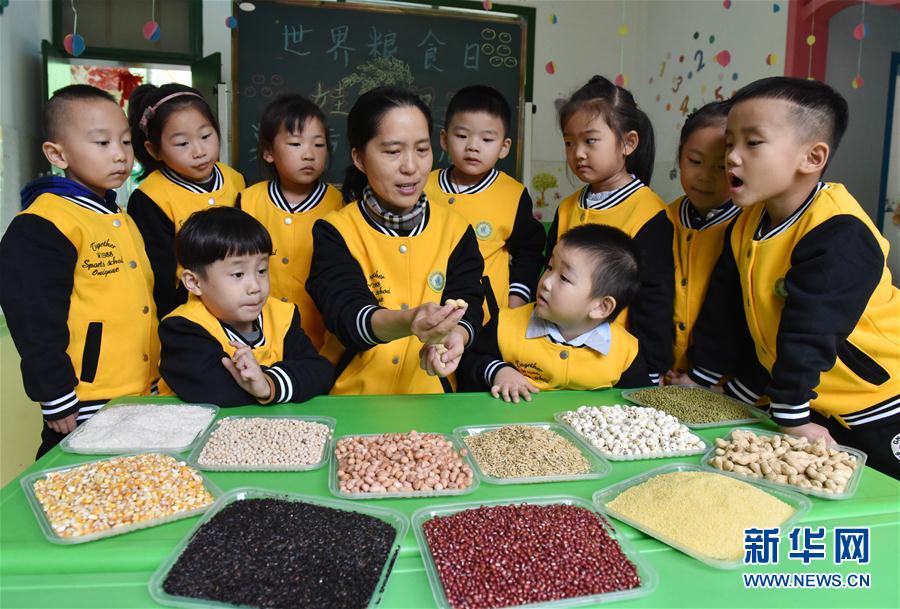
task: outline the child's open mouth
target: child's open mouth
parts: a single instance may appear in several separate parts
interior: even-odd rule
[[[729,178],[731,187],[733,188],[737,188],[742,187],[744,183],[743,180],[734,175],[730,175]]]

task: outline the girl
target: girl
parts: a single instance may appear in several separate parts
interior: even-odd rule
[[[325,115],[316,105],[298,94],[280,96],[266,107],[260,120],[258,142],[259,159],[265,170],[273,179],[256,184],[239,194],[237,206],[256,218],[268,229],[277,253],[270,266],[271,297],[298,304],[303,329],[318,350],[323,346],[324,330],[321,315],[305,290],[312,254],[311,234],[314,221],[343,206],[340,192],[320,179],[325,170],[330,146]]]
[[[347,131],[353,164],[348,168],[342,190],[347,205],[313,226],[313,257],[306,289],[322,313],[327,333],[322,354],[336,364],[337,379],[332,394],[436,393],[454,390],[449,376],[454,372],[465,347],[474,343],[482,323],[482,286],[483,262],[472,227],[448,206],[431,205],[423,191],[432,167],[431,116],[428,107],[414,93],[391,87],[379,87],[360,96],[348,115]]]
[[[674,324],[674,371],[681,372],[688,370],[687,349],[691,342],[691,332],[704,301],[712,269],[722,250],[724,233],[729,223],[741,211],[730,200],[724,164],[725,146],[725,127],[728,111],[727,102],[711,102],[689,116],[681,130],[678,152],[678,159],[681,181],[685,195],[674,200],[667,208],[668,215],[675,228],[674,250],[676,286]]]
[[[180,270],[176,262],[174,247],[175,233],[193,212],[217,205],[233,206],[238,194],[244,187],[243,177],[228,166],[219,163],[219,127],[210,107],[197,90],[175,83],[161,86],[146,85],[136,88],[130,98],[129,113],[135,156],[143,168],[142,183],[129,199],[128,210],[142,234],[154,275],[154,297],[160,319],[187,300],[187,293],[179,282]]]
[[[630,307],[617,318],[639,339],[650,375],[649,381],[658,385],[663,374],[670,368],[672,359],[672,319],[674,288],[672,244],[673,228],[666,214],[664,202],[646,185],[651,179],[655,152],[652,126],[646,114],[638,108],[630,92],[599,76],[595,76],[560,108],[559,117],[569,167],[587,186],[571,195],[561,202],[549,232],[546,256],[548,260],[559,237],[573,227],[588,223],[606,224],[619,228],[633,238],[641,257],[641,286],[638,295]]]

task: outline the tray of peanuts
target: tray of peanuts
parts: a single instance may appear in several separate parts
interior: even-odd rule
[[[78,544],[179,520],[203,513],[221,493],[219,488],[175,454],[145,452],[44,470],[22,477],[20,484],[42,531],[50,542],[61,544]]]
[[[826,499],[840,500],[852,498],[859,484],[867,457],[866,453],[851,447],[836,444],[826,445],[822,438],[811,444],[808,439],[775,432],[736,428],[728,436],[716,439],[714,444],[701,460],[702,466],[742,479],[749,479],[756,483],[773,488],[787,488],[802,493]]]
[[[336,421],[333,417],[316,416],[261,415],[224,417],[215,422],[200,439],[188,458],[189,464],[202,470],[211,471],[306,471],[321,468],[330,459],[332,437]]]
[[[424,497],[464,495],[474,492],[479,487],[479,480],[475,473],[468,450],[450,435],[412,431],[405,433],[390,433],[342,436],[336,440],[329,478],[329,490],[334,496],[350,499],[412,498]]]

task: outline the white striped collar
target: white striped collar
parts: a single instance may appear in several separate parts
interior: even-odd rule
[[[446,169],[440,170],[438,178],[438,184],[442,191],[447,194],[476,194],[482,192],[490,187],[496,180],[499,176],[499,170],[492,168],[483,179],[476,184],[469,186],[461,186],[454,183],[451,178],[453,166]]]
[[[316,207],[324,198],[327,188],[327,184],[320,180],[303,201],[296,204],[289,203],[276,179],[269,182],[268,189],[268,193],[271,200],[278,208],[286,212],[294,214],[306,212]]]
[[[604,210],[613,208],[624,201],[642,187],[644,186],[641,180],[633,176],[632,181],[625,185],[613,190],[595,194],[603,196],[599,201],[591,201],[591,194],[590,185],[585,186],[579,198],[579,203],[582,208],[596,210]]]
[[[117,205],[114,211],[108,205],[100,202],[96,199],[85,196],[75,196],[59,195],[63,198],[73,203],[96,213],[103,214],[116,214],[121,212]],[[115,205],[114,201],[108,203]]]
[[[767,211],[764,207],[757,228],[754,235],[754,240],[760,241],[769,239],[778,235],[784,232],[797,222],[802,215],[810,206],[820,191],[828,187],[825,183],[819,182],[802,205],[777,226],[765,230],[765,226],[768,224],[769,218]]]
[[[164,165],[160,167],[161,173],[172,182],[191,192],[198,194],[203,194],[220,190],[224,184],[224,177],[217,164],[213,164],[213,174],[210,182],[201,185],[187,180],[171,169]],[[206,186],[210,186],[208,190]]]
[[[261,312],[254,322],[254,328],[259,330],[259,335],[256,341],[252,342],[248,342],[241,333],[237,332],[234,328],[224,322],[219,321],[229,340],[238,342],[253,348],[264,346],[266,342],[266,339],[263,330],[263,317]]]
[[[699,219],[699,214],[687,196],[685,196],[680,206],[679,212],[680,220],[684,228],[699,230],[703,230],[726,222],[738,215],[742,211],[730,199],[718,207],[711,210],[711,214],[703,219]]]
[[[383,226],[371,212],[368,207],[362,200],[358,201],[358,205],[363,217],[371,227],[388,236],[399,237],[414,237],[420,235],[426,227],[430,216],[430,203],[426,199],[424,213],[421,214],[421,218],[419,222],[407,235],[403,235],[397,230]]]

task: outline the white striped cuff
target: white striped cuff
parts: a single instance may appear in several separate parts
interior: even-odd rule
[[[92,405],[88,406],[83,406],[79,408],[79,412],[76,418],[77,421],[82,421],[86,420],[90,418],[100,409],[105,405],[101,403],[101,404]]]
[[[659,383],[661,375],[658,373],[649,373],[649,378],[652,385],[659,385]]]
[[[493,360],[486,366],[484,376],[485,381],[488,387],[492,387],[494,383],[494,378],[499,370],[509,365],[505,361],[499,360]]]
[[[283,369],[277,366],[265,368],[264,372],[273,380],[276,393],[270,403],[283,403],[291,401],[294,392],[293,383],[289,374]]]
[[[883,403],[858,412],[840,416],[846,424],[852,427],[895,416],[900,414],[900,396]]]
[[[509,287],[509,294],[519,296],[527,302],[531,302],[531,290],[525,285],[521,283],[511,283]]]
[[[776,403],[772,403],[770,409],[770,413],[774,421],[779,425],[794,426],[805,424],[809,419],[810,413],[809,402],[795,405]]]
[[[371,317],[380,307],[376,305],[366,305],[357,313],[356,322],[356,329],[361,341],[366,344],[373,346],[380,343],[371,328]]]
[[[71,392],[63,396],[53,400],[41,403],[40,402],[43,416],[53,415],[62,412],[77,405],[78,399],[73,389]]]
[[[689,373],[689,376],[694,380],[698,382],[706,383],[709,385],[714,385],[719,382],[723,374],[704,368],[697,366],[692,369]]]
[[[737,378],[733,378],[726,384],[725,389],[728,394],[736,398],[749,405],[754,405],[760,397],[750,390]]]
[[[468,337],[464,346],[464,349],[469,347],[472,344],[475,334],[473,326],[467,321],[462,319],[457,323],[460,325],[467,331]]]

